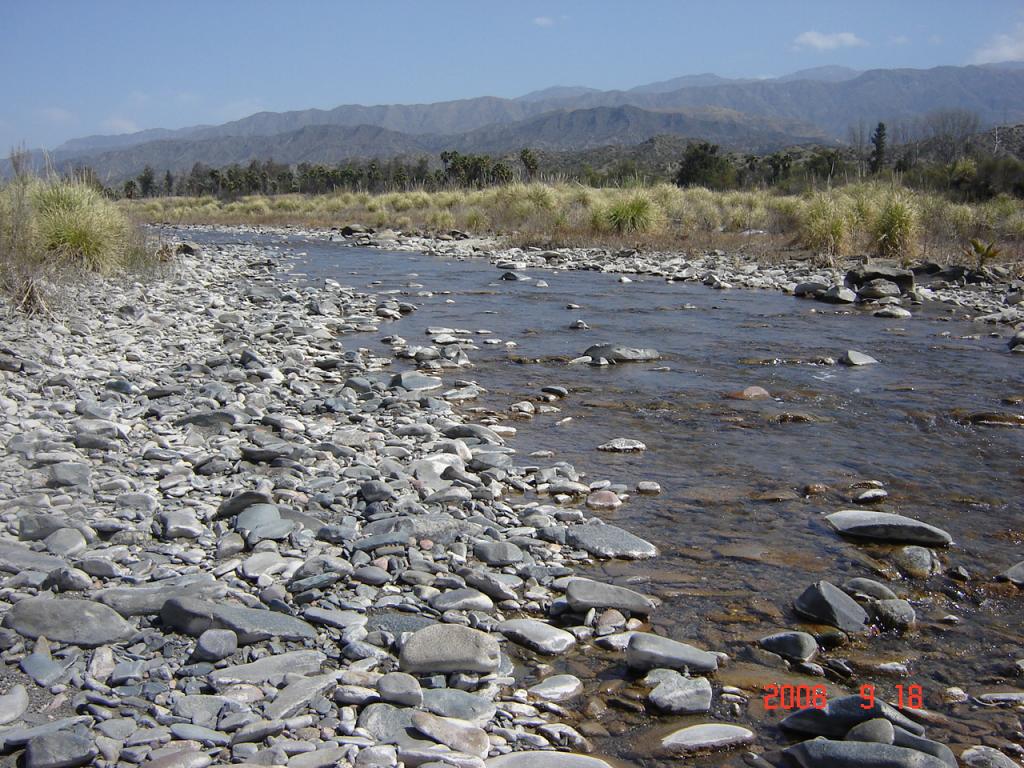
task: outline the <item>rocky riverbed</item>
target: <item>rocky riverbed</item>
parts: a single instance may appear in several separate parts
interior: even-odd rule
[[[278,253],[248,244],[185,248],[168,275],[132,284],[96,283],[76,289],[58,321],[8,316],[0,336],[3,532],[0,549],[5,675],[0,701],[1,749],[32,767],[67,765],[205,766],[214,763],[304,766],[538,766],[600,768],[617,760],[583,755],[638,725],[644,734],[643,763],[698,764],[905,766],[957,765],[942,736],[953,734],[963,764],[1007,766],[1020,738],[1020,691],[1000,686],[949,694],[951,705],[987,709],[987,727],[931,709],[863,706],[843,650],[912,631],[919,620],[905,586],[836,574],[796,588],[789,627],[760,637],[741,653],[724,652],[685,627],[660,624],[661,600],[631,578],[604,578],[586,566],[596,558],[623,566],[661,555],[647,540],[594,515],[660,489],[656,482],[595,480],[549,451],[520,452],[514,423],[468,407],[486,392],[471,376],[474,347],[460,328],[432,328],[429,344],[410,342],[387,329],[416,310],[411,296],[357,291],[330,280],[317,284],[288,277]],[[907,569],[933,572],[953,538],[941,527],[871,507],[888,495],[880,483],[864,483],[825,521],[836,537],[897,547]],[[791,713],[781,724],[794,747],[762,746],[763,684],[824,686],[829,708]],[[515,419],[556,412],[568,389],[541,385],[508,407]],[[643,455],[647,444],[613,436],[594,447],[610,457]],[[493,254],[508,273],[553,260],[538,254]],[[1018,566],[1000,575],[1010,602],[1024,578]],[[596,348],[581,362],[615,359],[616,350]],[[364,342],[383,335],[388,354]],[[633,365],[657,365],[655,350]],[[766,396],[751,388],[737,402]]]

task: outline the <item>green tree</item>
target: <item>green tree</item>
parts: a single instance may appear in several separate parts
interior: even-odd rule
[[[154,191],[155,183],[155,174],[153,169],[147,164],[138,177],[138,185],[139,191],[142,197],[150,197]]]
[[[163,191],[165,196],[170,196],[173,194],[174,184],[174,178],[169,169],[166,170],[163,182]]]
[[[714,189],[727,189],[735,184],[735,170],[727,158],[719,154],[720,146],[706,142],[694,142],[687,147],[675,177],[675,183],[679,186],[704,186]]]
[[[135,179],[129,179],[123,183],[123,194],[125,198],[132,199],[137,195],[137,185]]]
[[[539,167],[538,159],[535,153],[528,147],[522,149],[519,155],[520,160],[524,168],[526,174],[527,180],[532,180]]]
[[[872,134],[870,140],[872,147],[869,163],[869,169],[872,174],[876,174],[880,172],[885,164],[887,144],[886,127],[884,123],[879,122],[875,130]]]

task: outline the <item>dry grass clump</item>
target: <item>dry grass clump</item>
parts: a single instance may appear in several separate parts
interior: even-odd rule
[[[18,308],[29,311],[45,310],[49,295],[58,287],[85,273],[109,275],[128,269],[135,269],[151,262],[153,255],[140,231],[127,216],[125,210],[84,181],[54,177],[42,179],[29,174],[20,174],[0,188],[0,285]]]

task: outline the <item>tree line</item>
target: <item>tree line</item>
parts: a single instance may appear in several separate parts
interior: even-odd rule
[[[670,175],[643,173],[635,159],[620,160],[604,171],[596,171],[572,156],[551,169],[561,179],[597,186],[622,185],[672,181],[681,186],[702,186],[714,189],[773,189],[790,193],[868,179],[894,180],[914,188],[946,193],[955,198],[970,201],[984,200],[1003,193],[1024,198],[1024,164],[1014,156],[998,152],[998,134],[994,149],[976,143],[980,121],[975,115],[961,110],[944,110],[914,121],[891,124],[878,121],[870,131],[864,122],[851,127],[845,147],[798,147],[762,155],[726,152],[717,144],[700,140],[689,143]],[[164,196],[212,196],[227,200],[249,195],[320,194],[342,191],[371,192],[478,188],[540,178],[542,158],[534,149],[524,148],[517,155],[498,158],[485,154],[466,154],[451,150],[440,153],[439,163],[428,157],[354,160],[338,164],[300,163],[294,166],[267,160],[216,168],[196,163],[188,174],[159,173],[149,166],[109,194],[129,198]],[[89,168],[78,168],[77,175],[101,185]]]

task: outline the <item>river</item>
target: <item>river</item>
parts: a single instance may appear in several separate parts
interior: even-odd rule
[[[651,619],[658,633],[727,653],[735,660],[716,675],[712,716],[751,725],[765,750],[789,743],[776,726],[784,713],[764,712],[758,688],[769,681],[754,649],[758,637],[800,624],[791,603],[810,582],[865,576],[885,581],[917,609],[918,628],[903,636],[887,633],[832,650],[824,658],[844,660],[855,672],[839,689],[855,692],[869,682],[890,699],[897,684],[923,686],[925,708],[951,715],[950,725],[929,728],[930,737],[952,745],[983,742],[1006,729],[1005,712],[943,702],[944,689],[957,685],[971,693],[1014,688],[1006,673],[1024,653],[1020,596],[1014,587],[993,581],[994,576],[1024,558],[1022,499],[1024,429],[968,424],[962,416],[976,412],[1022,413],[1011,399],[1024,394],[1021,362],[988,327],[963,321],[956,309],[939,303],[914,308],[914,319],[894,320],[768,292],[718,290],[639,276],[627,284],[604,272],[525,271],[532,280],[506,281],[487,259],[462,260],[351,247],[316,239],[190,231],[181,234],[204,243],[257,241],[293,260],[293,273],[316,283],[326,278],[414,303],[420,310],[381,329],[427,345],[426,328],[449,327],[475,339],[470,368],[448,370],[446,379],[473,379],[488,393],[464,406],[507,419],[519,432],[511,442],[524,463],[531,452],[545,449],[587,473],[587,480],[607,479],[634,488],[641,479],[660,483],[659,496],[633,495],[617,510],[597,514],[656,543],[662,555],[650,561],[608,561],[589,567],[595,577],[633,585],[665,601]],[[851,506],[851,484],[879,480],[890,496],[874,508],[919,518],[950,531],[955,545],[939,552],[943,571],[962,566],[969,578],[905,578],[891,562],[897,547],[843,541],[821,518]],[[629,709],[626,695],[605,719],[613,737],[594,739],[599,752],[631,765],[654,766],[649,735],[708,717],[655,717]],[[599,341],[659,349],[664,358],[656,363],[593,367],[566,363]],[[617,654],[591,651],[552,664],[614,690],[627,674]],[[545,385],[564,385],[571,394],[556,404],[560,412],[513,419],[510,404],[535,397]],[[854,368],[817,362],[852,349],[872,355],[882,364]],[[616,436],[642,440],[649,450],[632,454],[599,453],[595,447]],[[751,701],[736,714],[717,695],[723,683],[746,689]],[[379,334],[348,337],[347,344],[389,351]],[[742,400],[725,397],[754,384],[769,391],[770,399]],[[688,761],[694,765],[738,764],[736,753]],[[807,484],[827,485],[825,493],[804,495]],[[581,317],[591,329],[569,329]]]

